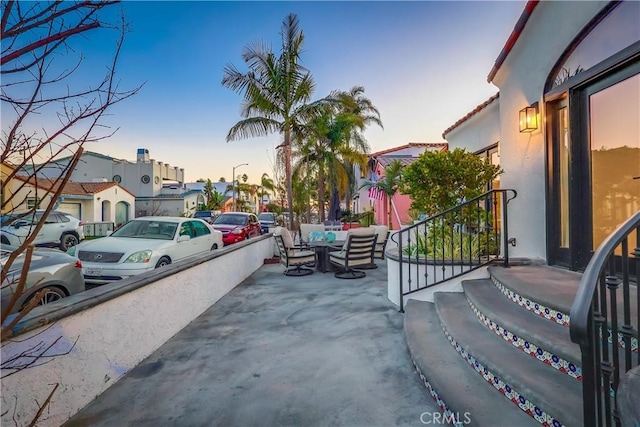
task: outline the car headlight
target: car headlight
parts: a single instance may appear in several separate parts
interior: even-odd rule
[[[66,253],[71,256],[76,256],[76,246],[71,246],[71,247],[67,249]]]
[[[243,233],[243,230],[238,228],[231,230],[231,233],[239,235]]]
[[[127,263],[146,263],[150,260],[152,252],[151,250],[143,250],[145,251],[141,251],[134,253],[127,258],[124,262]]]

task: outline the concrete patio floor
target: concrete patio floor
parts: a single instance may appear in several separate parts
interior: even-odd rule
[[[381,268],[367,271],[367,278],[352,280],[338,280],[330,273],[318,273],[300,278],[283,276],[281,265],[265,265],[170,340],[70,420],[65,426],[379,426],[420,426],[431,414],[440,411],[416,373],[408,354],[403,333],[403,316],[387,299],[385,262],[379,262]]]

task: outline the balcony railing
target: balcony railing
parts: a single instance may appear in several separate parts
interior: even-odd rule
[[[634,367],[640,365],[640,354],[638,350],[638,343],[640,296],[637,291],[638,277],[640,269],[640,211],[616,229],[599,247],[591,259],[582,277],[577,294],[570,312],[570,333],[572,341],[580,345],[582,364],[583,409],[585,426],[601,426],[622,425],[616,406],[616,393],[622,375]]]
[[[444,282],[467,273],[498,259],[502,261],[505,267],[509,266],[509,248],[510,242],[508,232],[508,203],[517,196],[517,191],[510,189],[494,189],[450,209],[419,222],[392,235],[391,240],[398,245],[399,255],[400,311],[404,310],[404,296]]]

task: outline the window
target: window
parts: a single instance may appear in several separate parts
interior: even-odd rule
[[[39,200],[35,198],[27,198],[27,209],[32,209],[36,208],[36,209],[40,207],[41,200]]]
[[[189,223],[191,223],[195,232],[195,237],[210,234],[210,231],[206,225],[198,221],[192,221]]]
[[[193,227],[192,222],[188,221],[183,223],[180,230],[180,235],[186,235],[192,237],[190,238],[194,238],[196,235]]]
[[[572,46],[570,53],[564,55],[562,63],[557,67],[549,89],[555,88],[571,78],[592,67],[607,58],[613,53],[621,50],[640,40],[640,32],[637,21],[640,14],[640,2],[634,1],[625,1],[617,4],[594,28],[588,28],[586,34],[580,36],[578,42]]]
[[[491,164],[494,165],[499,166],[500,164],[498,147],[498,143],[475,153],[477,155],[484,159],[488,159]],[[500,188],[500,176],[498,175],[488,186],[487,191]]]

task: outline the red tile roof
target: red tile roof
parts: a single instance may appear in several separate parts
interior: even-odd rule
[[[442,137],[446,140],[446,135],[456,128],[487,107],[497,99],[499,98],[499,92],[498,92],[483,103],[477,106],[471,111],[448,128],[443,132]]]
[[[71,195],[90,195],[98,193],[115,186],[117,186],[124,191],[135,197],[135,195],[115,182],[77,182],[69,181],[60,194]],[[56,191],[60,182],[56,183],[55,180],[47,178],[38,178],[36,183],[36,180],[33,176],[29,177],[18,175],[15,178],[35,186],[37,184],[38,187],[52,192]]]
[[[491,83],[493,79],[504,62],[515,44],[519,38],[531,14],[540,1],[538,0],[529,0],[526,5],[524,10],[516,23],[515,27],[497,58],[487,78],[487,82]]]
[[[385,155],[393,152],[398,151],[409,148],[416,147],[434,148],[438,148],[443,151],[447,149],[448,145],[445,141],[441,143],[409,143],[405,145],[384,150],[380,151],[370,154],[370,157],[376,157]]]
[[[419,159],[417,157],[407,156],[383,156],[379,158],[378,157],[377,161],[383,168],[389,165],[393,162],[397,160],[401,162],[402,166],[407,166]]]

